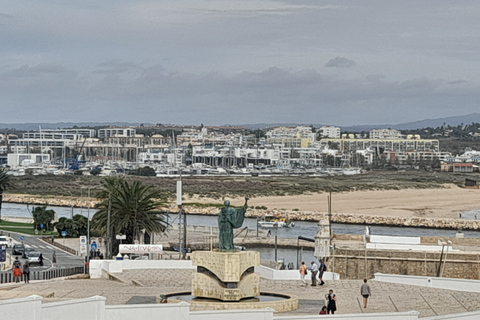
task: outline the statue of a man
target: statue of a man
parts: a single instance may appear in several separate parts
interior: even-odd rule
[[[246,211],[247,207],[247,202],[250,198],[245,198],[245,205],[241,208],[231,208],[228,200],[224,201],[224,206],[221,210],[218,217],[219,237],[219,251],[231,251],[235,250],[233,242],[233,228],[237,228],[241,227],[244,221]]]

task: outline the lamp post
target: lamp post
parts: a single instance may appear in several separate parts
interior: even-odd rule
[[[440,277],[442,265],[442,261],[444,250],[445,245],[447,245],[447,243],[440,239],[439,241],[441,241],[442,247],[440,258],[439,265],[437,271],[437,275],[435,276]]]
[[[87,206],[87,248],[87,252],[89,251],[90,243],[90,202]],[[96,186],[91,186],[83,187],[82,189],[86,188],[87,189],[87,193],[88,201],[92,200],[91,199],[91,195],[90,190],[93,189],[100,187],[102,187],[102,185],[94,185]],[[88,252],[87,255],[88,257]]]
[[[445,258],[443,264],[442,270],[440,276],[441,277],[443,277],[443,274],[444,272],[447,259],[448,252],[449,248],[452,244],[452,242],[448,240],[447,243],[447,249],[445,254]]]

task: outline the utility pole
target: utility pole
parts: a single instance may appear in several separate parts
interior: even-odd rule
[[[107,245],[106,250],[107,250],[106,254],[106,258],[109,259],[111,258],[111,247],[112,249],[111,242],[111,208],[112,204],[111,197],[111,191],[109,191],[108,207],[107,216],[107,237],[106,242],[107,240]]]

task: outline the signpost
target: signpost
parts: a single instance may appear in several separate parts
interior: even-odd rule
[[[65,231],[61,231],[61,234],[63,238],[63,245],[65,245],[65,237],[67,236],[67,232]]]
[[[8,246],[4,245],[0,245],[0,262],[5,262],[6,260],[6,247]]]

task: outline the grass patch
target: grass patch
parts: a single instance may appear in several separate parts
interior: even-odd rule
[[[33,224],[30,223],[14,222],[2,220],[0,223],[0,227],[29,227],[33,228]]]

